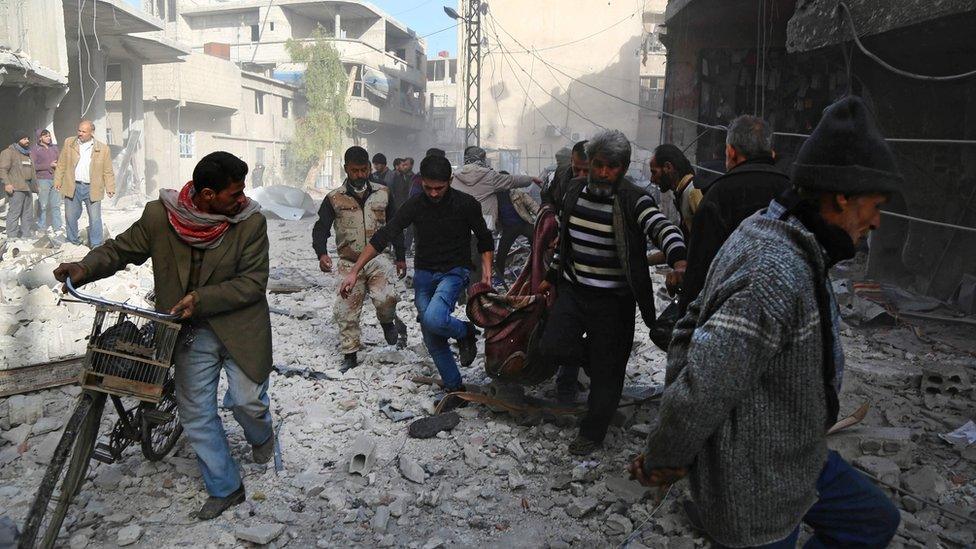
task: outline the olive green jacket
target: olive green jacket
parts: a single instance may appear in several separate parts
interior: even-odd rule
[[[199,279],[198,299],[193,318],[206,321],[219,338],[235,361],[250,379],[258,383],[265,382],[272,368],[272,349],[270,316],[266,293],[269,270],[269,244],[266,218],[258,212],[239,223],[230,226],[218,247],[204,252]],[[130,264],[139,265],[152,258],[157,311],[169,311],[186,293],[191,265],[191,247],[180,239],[169,223],[166,210],[159,200],[148,202],[140,219],[117,237],[92,250],[81,262],[86,270],[85,282],[106,278]]]

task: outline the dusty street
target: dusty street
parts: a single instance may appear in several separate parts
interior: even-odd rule
[[[271,294],[275,363],[280,369],[319,372],[321,379],[273,374],[270,392],[284,470],[252,464],[249,447],[229,412],[222,414],[237,460],[243,464],[248,501],[213,521],[201,523],[187,517],[206,498],[195,459],[184,438],[163,462],[149,463],[132,447],[124,461],[111,465],[93,462],[85,485],[64,525],[64,544],[73,548],[125,545],[152,547],[204,546],[219,547],[248,546],[250,540],[265,540],[275,547],[405,546],[410,547],[607,547],[612,546],[689,548],[707,544],[690,526],[680,506],[688,491],[685,481],[675,485],[663,502],[626,478],[625,465],[640,449],[655,412],[654,402],[621,408],[604,448],[588,461],[573,460],[564,450],[575,433],[572,419],[539,414],[513,415],[476,405],[460,410],[461,423],[452,431],[424,441],[407,437],[408,420],[395,422],[380,408],[423,416],[432,412],[436,388],[411,381],[416,375],[437,376],[422,343],[407,288],[397,311],[409,327],[409,346],[401,351],[385,344],[371,306],[366,305],[362,366],[343,375],[338,372],[337,330],[331,317],[337,277],[320,273],[310,245],[311,219],[296,222],[270,221],[272,289],[301,285],[302,291]],[[841,418],[866,403],[871,407],[862,424],[831,437],[831,445],[867,472],[925,499],[891,492],[904,515],[895,547],[961,547],[973,544],[976,515],[976,444],[954,446],[938,437],[974,419],[973,383],[976,379],[976,339],[973,326],[911,322],[893,326],[847,327],[843,333],[848,365],[841,400]],[[21,524],[78,389],[65,387],[0,400],[0,515]],[[663,381],[664,354],[651,344],[641,322],[629,367],[626,394],[636,398]],[[362,436],[376,443],[376,463],[365,477],[348,473],[349,447]],[[24,308],[22,292],[11,292],[17,282],[6,278],[3,306]],[[463,374],[467,383],[487,385],[480,356]],[[958,375],[938,380],[921,374],[932,366],[955,367]],[[132,210],[109,213],[113,234],[132,218]],[[553,398],[551,381],[529,391],[537,396]],[[107,408],[101,431],[107,434],[116,418]],[[73,323],[69,336],[81,341],[86,334]],[[150,277],[147,265],[132,272]]]

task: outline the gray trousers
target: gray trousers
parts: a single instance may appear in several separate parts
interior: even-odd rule
[[[36,227],[34,218],[33,199],[33,194],[29,191],[14,191],[12,195],[8,195],[8,209],[6,219],[6,234],[8,238],[28,237],[33,235]]]

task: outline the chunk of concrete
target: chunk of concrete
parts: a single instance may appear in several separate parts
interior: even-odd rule
[[[926,465],[906,473],[901,476],[901,480],[902,488],[917,495],[927,498],[936,500],[949,489],[949,482],[932,466]]]
[[[908,468],[912,463],[912,453],[915,446],[912,430],[908,428],[856,426],[827,437],[828,446],[839,453],[847,460],[851,461],[863,455],[885,457],[893,461],[902,468]]]
[[[405,455],[401,455],[398,461],[399,469],[404,478],[412,482],[419,484],[423,484],[426,478],[425,472],[417,461]]]
[[[854,465],[868,473],[878,478],[883,481],[896,486],[898,485],[901,471],[897,464],[890,459],[878,456],[861,456],[853,460]]]
[[[142,527],[136,524],[135,525],[131,525],[121,528],[117,533],[117,542],[119,546],[127,546],[136,543],[141,537],[143,533]]]
[[[285,531],[285,525],[276,523],[274,524],[258,524],[251,526],[241,526],[236,529],[234,534],[237,539],[261,545],[266,545],[280,536]]]
[[[350,474],[358,474],[364,477],[374,467],[376,457],[375,454],[376,446],[375,442],[366,436],[361,436],[355,442],[351,448],[349,462],[349,470]]]

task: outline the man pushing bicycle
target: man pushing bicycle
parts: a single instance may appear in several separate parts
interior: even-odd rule
[[[195,516],[203,521],[218,517],[224,510],[246,500],[240,472],[231,452],[217,408],[217,392],[221,369],[226,372],[229,398],[234,416],[252,447],[254,462],[267,463],[274,454],[274,438],[267,390],[272,361],[270,316],[266,295],[269,266],[267,224],[258,204],[243,195],[248,165],[230,153],[220,151],[205,156],[193,170],[193,179],[179,191],[163,189],[158,200],[147,203],[141,218],[119,236],[94,249],[79,263],[63,263],[53,272],[60,282],[70,277],[76,286],[110,276],[130,264],[141,264],[152,258],[157,310],[178,314],[186,323],[174,354],[176,394],[180,419],[199,462],[209,498]]]

